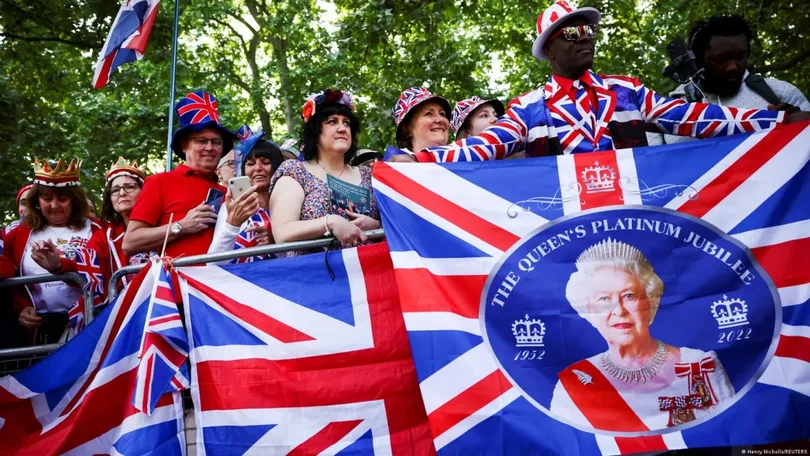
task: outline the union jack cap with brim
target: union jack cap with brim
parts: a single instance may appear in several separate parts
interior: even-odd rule
[[[584,16],[591,24],[598,24],[601,19],[601,13],[594,8],[587,7],[578,9],[570,2],[566,0],[558,0],[540,14],[536,22],[537,37],[533,44],[532,51],[533,56],[541,60],[546,60],[548,59],[544,52],[544,45],[548,38],[563,21],[573,16]]]
[[[414,87],[404,90],[392,110],[392,116],[398,131],[401,124],[412,110],[419,105],[428,101],[436,101],[441,105],[445,112],[445,116],[449,117],[451,109],[450,103],[444,98],[433,94],[427,89],[423,87]]]
[[[450,125],[454,132],[458,133],[464,124],[467,117],[479,107],[485,104],[490,104],[494,109],[498,117],[502,116],[505,111],[503,103],[496,99],[483,100],[476,96],[457,102],[452,112]]]
[[[218,110],[218,104],[214,96],[202,90],[198,90],[187,95],[174,106],[180,121],[180,128],[174,132],[171,144],[172,150],[182,159],[186,158],[182,148],[182,141],[191,133],[200,131],[207,128],[214,128],[221,133],[223,141],[223,155],[233,149],[233,143],[236,138],[233,132],[221,126]]]

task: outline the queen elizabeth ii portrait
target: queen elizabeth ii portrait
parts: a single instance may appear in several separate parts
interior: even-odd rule
[[[553,393],[550,409],[553,414],[581,427],[620,432],[635,432],[663,429],[683,424],[709,414],[734,395],[734,388],[715,353],[686,347],[675,347],[655,338],[649,329],[657,313],[664,290],[664,285],[645,255],[634,246],[608,238],[586,249],[576,260],[576,271],[571,274],[566,287],[566,298],[578,315],[590,323],[604,339],[608,347],[606,351],[575,363],[560,372]]]

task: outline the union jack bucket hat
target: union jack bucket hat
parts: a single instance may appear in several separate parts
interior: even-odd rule
[[[541,60],[548,60],[544,52],[544,46],[547,39],[563,21],[573,16],[582,16],[595,25],[601,21],[601,13],[594,8],[587,7],[578,9],[567,0],[557,0],[542,13],[538,17],[536,25],[536,30],[538,35],[533,45],[532,52],[533,56]]]
[[[235,137],[234,133],[220,125],[220,117],[218,111],[218,104],[214,96],[202,90],[198,90],[187,95],[174,106],[180,121],[180,128],[174,132],[171,144],[172,150],[182,159],[187,158],[182,149],[182,141],[191,133],[200,131],[207,128],[214,128],[222,134],[223,144],[222,155],[226,154],[233,149]]]
[[[467,117],[471,114],[478,108],[486,104],[492,105],[498,117],[502,116],[506,112],[503,103],[496,99],[483,100],[476,96],[473,97],[457,102],[452,112],[451,121],[450,123],[453,130],[457,134],[464,124]]]
[[[427,89],[423,87],[414,87],[404,90],[392,110],[392,117],[397,127],[398,135],[403,121],[409,120],[408,115],[419,105],[428,101],[436,101],[441,105],[445,112],[445,116],[449,117],[451,110],[450,103],[444,98],[433,94]]]

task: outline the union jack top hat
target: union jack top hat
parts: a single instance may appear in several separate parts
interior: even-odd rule
[[[482,100],[477,96],[473,96],[473,97],[457,102],[453,110],[450,124],[454,132],[458,133],[464,124],[467,117],[475,111],[479,107],[485,104],[490,104],[494,109],[498,117],[502,116],[505,111],[503,103],[496,99]]]
[[[200,131],[207,128],[214,128],[222,134],[223,144],[222,155],[226,154],[233,148],[235,134],[221,125],[218,110],[218,104],[214,96],[202,90],[198,90],[187,95],[174,106],[180,121],[180,128],[174,132],[171,144],[172,150],[182,159],[186,158],[185,154],[182,149],[182,141],[191,133]]]
[[[583,16],[589,21],[594,24],[598,24],[601,19],[601,13],[594,8],[587,7],[578,9],[567,0],[557,0],[540,15],[537,20],[536,27],[538,36],[534,42],[532,49],[533,56],[541,60],[548,60],[544,52],[544,46],[547,39],[563,21],[573,16]]]
[[[428,101],[436,101],[441,105],[445,112],[445,116],[449,116],[451,111],[450,103],[445,98],[434,95],[424,87],[414,87],[404,90],[392,110],[392,116],[394,121],[397,126],[397,132],[398,134],[402,123],[407,119],[410,112],[419,105]]]

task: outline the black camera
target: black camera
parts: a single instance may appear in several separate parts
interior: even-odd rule
[[[663,71],[663,75],[672,79],[679,84],[685,84],[685,89],[686,97],[689,102],[703,101],[704,95],[698,86],[699,82],[703,80],[703,68],[697,68],[694,53],[687,46],[685,40],[681,37],[677,37],[667,45],[667,52],[670,59],[670,64]]]

